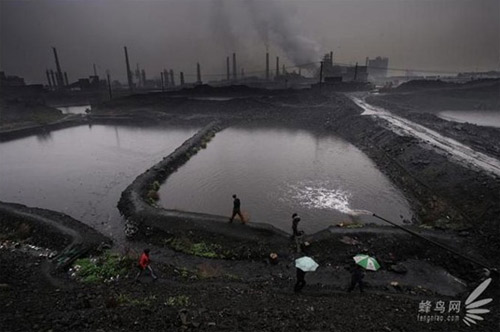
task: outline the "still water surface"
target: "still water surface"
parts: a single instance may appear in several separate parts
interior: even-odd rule
[[[491,110],[487,111],[483,110],[472,110],[468,111],[458,110],[450,110],[448,111],[443,111],[438,113],[438,116],[446,120],[463,123],[469,122],[467,123],[475,124],[481,126],[486,126],[500,128],[500,110],[496,111]]]
[[[160,190],[160,204],[166,208],[223,215],[230,215],[232,207],[232,194],[236,193],[240,197],[243,211],[250,216],[250,221],[269,223],[291,233],[291,216],[295,211],[302,217],[300,227],[307,232],[317,231],[336,223],[351,220],[348,213],[355,209],[369,210],[397,222],[401,222],[400,216],[411,220],[411,212],[405,198],[377,168],[373,162],[353,145],[335,136],[318,136],[302,130],[277,128],[253,128],[233,127],[218,133],[205,150],[201,151],[169,178]],[[381,223],[378,219],[363,215],[361,221]]]
[[[124,240],[123,230],[124,226],[116,206],[122,191],[140,174],[174,150],[198,130],[193,127],[143,127],[95,125],[91,127],[81,126],[56,131],[44,136],[33,136],[0,144],[0,200],[60,211],[88,224],[119,242]]]
[[[86,114],[86,110],[89,109],[90,111],[91,107],[90,105],[84,105],[82,106],[64,106],[58,107],[56,108],[60,110],[64,113],[62,114]]]

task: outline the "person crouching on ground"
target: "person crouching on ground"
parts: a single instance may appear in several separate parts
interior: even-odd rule
[[[144,249],[144,251],[141,256],[139,260],[139,266],[138,266],[140,270],[136,276],[135,281],[139,281],[139,277],[141,276],[144,271],[148,270],[151,276],[154,280],[158,279],[150,265],[151,260],[150,259],[149,252],[150,254],[150,249]]]

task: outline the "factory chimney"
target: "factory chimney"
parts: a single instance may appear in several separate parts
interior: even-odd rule
[[[133,88],[132,73],[130,69],[129,60],[128,55],[127,48],[125,45],[124,49],[126,62],[127,76],[128,83],[130,92],[133,92]]]
[[[165,87],[168,87],[169,85],[169,74],[167,70],[165,69],[164,68],[163,73],[164,83]]]
[[[96,76],[98,76],[97,73],[96,66],[97,65],[93,64],[94,76],[98,77]]]
[[[237,80],[237,73],[236,69],[237,71],[236,59],[236,55],[237,54],[233,53],[233,80]]]
[[[279,58],[277,55],[276,60],[276,80],[279,76]]]
[[[334,66],[333,65],[333,51],[331,51],[330,54],[330,65]]]
[[[57,83],[55,78],[55,74],[53,70],[50,70],[50,72],[52,80],[52,84],[55,90],[57,87]]]
[[[61,69],[58,57],[56,48],[52,46],[54,55],[56,65],[57,73],[56,77],[57,79],[57,85],[59,88],[63,88],[64,84],[63,78],[63,74]]]
[[[200,85],[202,84],[201,75],[201,70],[200,65],[201,64],[197,63],[197,84],[201,84]]]
[[[46,69],[46,74],[48,82],[49,88],[50,89],[52,89],[52,83],[50,78],[50,74],[48,69]]]
[[[175,87],[174,72],[171,68],[170,70],[170,85],[173,87]]]
[[[109,70],[106,70],[107,80],[108,86],[108,90],[110,101],[112,98],[112,91],[110,75]]]
[[[68,86],[69,86],[68,78],[67,73],[68,72],[64,72],[65,85]]]
[[[265,76],[266,80],[269,80],[269,54],[270,53],[266,52],[266,78]]]
[[[184,86],[184,73],[182,72],[180,72],[180,85],[183,86]]]
[[[141,72],[141,76],[142,86],[145,87],[146,85],[146,73],[144,69],[142,69]]]
[[[229,56],[226,57],[226,61],[227,77],[227,81],[231,80],[230,79],[230,60]]]

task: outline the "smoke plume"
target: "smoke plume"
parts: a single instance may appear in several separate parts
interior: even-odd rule
[[[271,2],[261,2],[253,0],[247,0],[246,4],[256,30],[259,36],[268,49],[270,43],[280,48],[295,65],[301,65],[319,61],[321,56],[319,44],[301,33],[299,28],[293,22],[293,17],[289,17],[286,12],[275,3]]]

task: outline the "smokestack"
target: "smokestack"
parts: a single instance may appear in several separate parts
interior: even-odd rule
[[[269,54],[267,51],[266,56],[266,80],[269,80]]]
[[[172,87],[175,87],[175,85],[174,72],[171,68],[170,71],[170,81],[171,79],[170,83]]]
[[[128,83],[130,92],[133,92],[133,88],[132,73],[130,69],[128,54],[127,48],[125,45],[124,49],[126,62],[127,76]]]
[[[226,61],[227,77],[227,81],[231,80],[230,79],[230,60],[229,56],[226,57]]]
[[[94,76],[98,76],[97,73],[96,66],[97,65],[93,64]]]
[[[180,72],[180,85],[183,86],[184,84],[184,73],[182,72]]]
[[[52,80],[52,84],[55,90],[56,87],[57,89],[57,83],[55,78],[55,74],[53,70],[50,70],[50,72]]]
[[[276,60],[276,78],[280,77],[279,76],[279,58],[277,55]]]
[[[52,83],[50,78],[50,74],[48,69],[46,69],[46,74],[48,82],[49,89],[52,89]]]
[[[330,63],[333,67],[333,51],[331,51],[330,54]]]
[[[62,70],[61,69],[58,57],[56,48],[52,46],[54,55],[56,65],[57,73],[56,77],[57,79],[57,85],[60,89],[61,88],[64,86]]]
[[[164,83],[165,87],[168,87],[169,85],[169,74],[167,70],[165,68],[163,71]]]
[[[64,72],[65,84],[67,86],[69,86],[68,78],[67,73],[68,72]]]
[[[233,80],[237,80],[237,74],[236,69],[237,71],[236,59],[236,55],[237,54],[233,53]]]
[[[146,84],[146,73],[144,69],[141,70],[142,86],[145,86]]]
[[[109,71],[110,70],[106,70],[107,79],[108,87],[109,97],[111,101],[112,98],[112,92],[110,76]]]
[[[164,91],[164,75],[163,70],[161,73],[160,71],[161,81],[161,87],[163,93]]]
[[[202,84],[201,75],[201,70],[200,65],[201,64],[197,63],[197,84]]]

